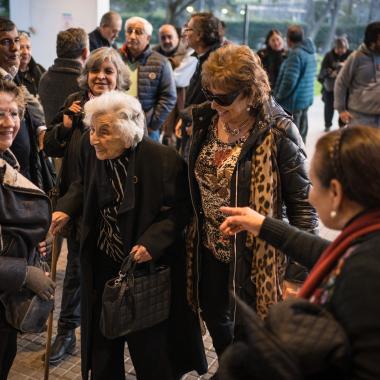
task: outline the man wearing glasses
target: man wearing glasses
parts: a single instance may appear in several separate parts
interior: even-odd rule
[[[20,164],[20,172],[36,185],[47,192],[51,189],[46,187],[42,180],[41,167],[38,163],[39,158],[38,153],[39,149],[42,149],[42,142],[45,129],[46,131],[44,114],[41,105],[35,97],[31,95],[25,87],[25,94],[27,103],[26,110],[24,117],[21,121],[21,126],[18,133],[13,142],[11,149]],[[10,20],[0,16],[0,78],[13,81],[19,86],[22,84],[17,74],[20,66],[20,40],[19,33],[15,24]]]
[[[160,54],[152,50],[149,45],[153,29],[152,25],[145,18],[133,17],[126,20],[125,25],[125,42],[120,51],[121,56],[130,69],[131,77],[131,85],[129,90],[129,94],[138,98],[146,115],[149,137],[156,141],[159,141],[161,128],[164,122],[176,103],[176,88],[172,69],[168,60]]]
[[[198,59],[198,63],[194,74],[191,80],[186,92],[185,109],[182,113],[182,118],[176,127],[176,133],[180,128],[181,144],[181,154],[187,161],[189,144],[191,133],[191,109],[193,105],[201,104],[207,100],[202,90],[201,82],[202,66],[207,59],[211,52],[217,49],[221,46],[221,35],[220,37],[221,24],[220,20],[211,13],[194,13],[191,17],[184,30],[184,36],[187,40],[189,47],[193,48]]]

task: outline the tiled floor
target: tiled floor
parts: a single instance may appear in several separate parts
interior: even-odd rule
[[[19,337],[18,346],[18,352],[8,380],[42,380],[44,376],[42,357],[44,350],[46,334],[26,334]],[[80,362],[79,349],[72,355],[70,355],[63,361],[57,365],[50,367],[50,379],[70,380],[77,379],[81,379],[80,372]],[[314,106],[309,110],[309,132],[307,144],[307,149],[309,158],[314,150],[314,146],[318,136],[322,134],[323,128],[323,105],[320,98],[316,98]],[[209,367],[209,373],[200,378],[195,374],[189,374],[185,376],[183,380],[209,379],[215,371],[217,366],[216,355],[213,349],[210,337],[206,334],[204,341]],[[64,251],[60,258],[58,267],[57,276],[58,287],[56,292],[57,302],[57,307],[54,313],[54,331],[56,331],[57,316],[59,312],[61,295],[61,289],[66,261],[66,256]],[[127,380],[135,379],[135,376],[128,352],[126,350],[125,361],[125,365],[127,373]],[[336,235],[336,233],[327,229],[322,226],[319,233],[327,239],[333,239]],[[78,331],[77,336],[78,340],[80,339]],[[161,380],[158,375],[156,380]],[[79,348],[79,341],[77,346]]]

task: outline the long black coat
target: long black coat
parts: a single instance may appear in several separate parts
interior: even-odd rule
[[[196,317],[185,303],[185,280],[184,247],[182,231],[189,219],[191,212],[189,201],[185,164],[176,152],[170,148],[155,143],[148,139],[144,139],[130,153],[124,200],[119,209],[118,221],[126,255],[136,243],[145,246],[155,261],[164,261],[172,266],[172,288],[173,298],[170,325],[170,334],[174,372],[180,374],[193,370],[203,373],[207,371],[207,364],[205,359],[203,345]],[[89,137],[87,133],[82,136],[80,161],[81,179],[73,183],[66,195],[59,201],[57,209],[73,216],[83,208],[83,217],[81,238],[82,302],[81,306],[82,328],[82,371],[84,379],[88,379],[88,372],[91,367],[90,357],[92,338],[90,329],[92,314],[91,292],[94,275],[92,254],[96,251],[97,232],[96,223],[100,217],[100,208],[109,203],[113,196],[109,191],[109,186],[105,168],[105,162],[97,159],[94,150],[89,144]]]

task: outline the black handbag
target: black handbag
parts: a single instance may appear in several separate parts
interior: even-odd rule
[[[1,295],[0,299],[4,306],[5,310],[5,318],[10,325],[22,333],[38,333],[43,331],[50,313],[54,307],[54,299],[44,300],[27,288],[24,287],[15,292],[9,292]],[[46,271],[51,271],[46,262],[44,262],[45,267],[43,269]]]
[[[292,298],[272,306],[266,320],[262,321],[250,307],[237,299],[238,310],[240,314],[244,328],[244,338],[228,348],[222,356],[218,373],[220,380],[231,379],[237,380],[242,379],[263,380],[271,379],[282,380],[299,380],[309,377],[324,378],[323,373],[336,374],[336,378],[341,378],[349,367],[350,357],[350,348],[348,339],[344,330],[331,314],[323,308],[304,299]]]
[[[124,261],[119,272],[119,276],[108,281],[105,285],[102,297],[102,309],[100,319],[100,330],[105,337],[111,339],[123,336],[144,329],[151,327],[167,319],[169,315],[171,295],[170,287],[171,289],[170,268],[164,265],[158,266],[152,263],[148,264],[149,269],[136,271],[136,264],[129,255]]]

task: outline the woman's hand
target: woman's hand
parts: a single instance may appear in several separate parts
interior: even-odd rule
[[[42,269],[32,266],[27,266],[27,270],[26,274],[25,285],[27,288],[31,290],[38,295],[41,299],[45,300],[54,299],[54,292],[56,285],[48,276],[48,273],[45,273]]]
[[[40,242],[38,245],[38,251],[41,256],[46,257],[50,255],[51,254],[52,246],[53,236],[49,231],[44,241]]]
[[[70,217],[69,215],[63,212],[57,211],[52,214],[52,220],[50,228],[51,233],[54,235],[59,232],[68,221],[69,221]]]
[[[339,115],[339,117],[342,121],[345,124],[349,124],[351,121],[353,117],[352,116],[348,111],[342,111]]]
[[[80,104],[80,100],[73,102],[68,109],[72,113],[74,114],[79,113],[82,111],[82,108]],[[70,116],[64,112],[63,119],[63,124],[65,128],[72,128],[73,123],[72,120],[72,116]]]
[[[143,263],[152,260],[152,258],[151,256],[145,247],[141,245],[135,245],[132,249],[130,253],[131,254],[134,261],[138,263]]]
[[[242,231],[247,231],[257,236],[258,236],[265,217],[248,207],[221,207],[220,209],[223,214],[229,215],[221,225],[220,229],[224,234],[229,235],[233,235]]]

